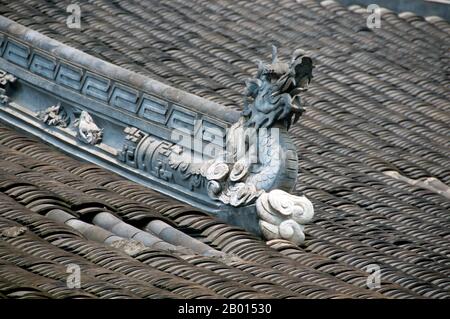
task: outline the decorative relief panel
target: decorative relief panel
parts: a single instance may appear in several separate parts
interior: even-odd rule
[[[99,77],[88,73],[85,80],[82,90],[82,93],[106,102],[108,99],[108,95],[110,84],[110,80]]]
[[[188,132],[194,133],[194,128],[196,120],[196,113],[187,110],[178,106],[174,106],[172,113],[169,118],[169,122],[167,123],[167,127]]]
[[[136,149],[139,143],[143,137],[148,135],[138,129],[134,127],[126,127],[123,132],[126,134],[124,143],[122,149],[118,154],[118,159],[123,162],[133,167],[137,168],[136,158],[135,160],[136,153]]]
[[[168,102],[155,97],[149,97],[148,95],[144,95],[139,113],[140,116],[144,118],[161,124],[165,124],[169,107]]]
[[[202,127],[201,136],[201,140],[206,143],[211,143],[220,146],[224,145],[225,141],[226,132],[226,128],[222,126],[219,124],[215,123],[210,120],[206,118],[207,119],[203,119],[201,129]]]
[[[3,53],[3,57],[9,61],[15,64],[19,65],[23,67],[28,67],[29,61],[28,59],[30,55],[30,50],[27,46],[14,42],[10,40],[7,44],[6,47],[5,51]]]
[[[142,91],[136,90],[125,85],[117,83],[111,88],[111,81],[89,70],[81,68],[66,61],[60,61],[26,44],[13,40],[11,36],[0,33],[0,50],[0,55],[5,59],[28,70],[36,75],[49,80],[53,80],[64,87],[72,89],[86,96],[93,97],[110,106],[121,109],[158,124],[171,128],[187,130],[193,134],[195,133],[195,125],[205,119],[204,115],[193,112],[168,100],[148,94]],[[213,138],[207,129],[203,135],[197,138],[208,140]],[[213,127],[218,124],[208,123],[204,126]],[[221,124],[217,126],[224,130],[227,124]]]
[[[116,84],[112,91],[112,94],[110,100],[111,105],[121,108],[133,113],[136,113],[138,107],[137,105],[138,95],[137,91],[130,88],[123,87]]]
[[[143,149],[137,149],[142,154],[138,157],[141,161],[139,166],[143,167],[147,167],[147,171],[164,180],[169,181],[182,186],[192,191],[201,188],[203,189],[199,190],[199,196],[205,192],[204,187],[204,180],[200,174],[201,163],[193,164],[189,153],[184,151],[182,147],[168,142],[159,140],[149,136],[147,139],[149,142],[147,147],[145,153],[142,153]]]
[[[78,91],[81,89],[81,85],[83,74],[83,70],[80,68],[74,66],[61,63],[59,69],[58,74],[57,72],[56,82],[60,84]]]
[[[56,66],[56,62],[55,59],[46,56],[42,54],[39,54],[35,53],[32,59],[30,69],[33,73],[40,75],[49,79],[54,79],[55,75]]]

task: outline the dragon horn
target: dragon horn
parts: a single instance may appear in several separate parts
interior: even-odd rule
[[[272,45],[272,64],[278,63],[277,62],[277,58],[278,60],[277,53],[277,47],[274,45]]]

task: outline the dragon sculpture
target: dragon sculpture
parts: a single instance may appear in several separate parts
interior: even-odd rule
[[[225,156],[206,163],[201,171],[208,181],[207,187],[209,196],[233,206],[240,206],[255,203],[260,222],[261,231],[267,239],[283,238],[298,244],[304,241],[303,224],[311,220],[314,212],[311,202],[304,196],[289,195],[295,185],[298,170],[297,165],[297,154],[294,146],[287,133],[292,124],[296,123],[304,111],[299,94],[306,90],[312,78],[313,62],[302,50],[295,50],[289,63],[278,61],[277,48],[272,46],[272,63],[267,65],[259,60],[256,78],[247,80],[243,111],[240,120],[230,128]],[[255,143],[243,141],[243,136],[256,136]],[[244,154],[239,154],[239,147],[244,142]]]

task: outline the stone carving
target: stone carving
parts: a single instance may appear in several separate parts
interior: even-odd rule
[[[141,141],[143,137],[148,136],[140,130],[134,127],[126,127],[123,132],[126,133],[125,141],[123,145],[122,149],[118,154],[118,159],[123,162],[124,162],[133,167],[137,167],[135,157],[137,145]]]
[[[294,186],[297,167],[293,165],[294,177],[287,177],[286,160],[290,160],[289,165],[297,163],[297,157],[293,145],[282,126],[272,130],[259,130],[244,127],[245,119],[241,117],[241,120],[233,125],[228,132],[228,140],[226,152],[217,159],[206,163],[207,167],[201,171],[208,181],[207,188],[210,197],[235,207],[243,206],[253,203],[263,190],[268,191],[275,188],[280,188],[288,191]],[[242,136],[249,136],[250,141],[246,143]]]
[[[103,135],[103,130],[98,127],[95,123],[93,119],[88,112],[82,111],[79,119],[75,121],[74,125],[77,129],[77,137],[83,142],[87,144],[95,145],[101,143]]]
[[[5,104],[9,102],[9,92],[11,85],[12,84],[17,80],[14,76],[2,70],[0,70],[0,102],[1,104]]]
[[[161,179],[196,191],[199,195],[208,197],[234,207],[244,206],[253,203],[263,191],[278,188],[288,191],[294,186],[297,172],[297,158],[294,146],[285,132],[281,134],[276,130],[272,132],[266,130],[259,132],[259,145],[251,145],[244,156],[239,156],[238,144],[244,130],[253,130],[244,128],[242,119],[229,130],[230,142],[225,152],[215,159],[204,161],[194,161],[191,150],[149,135],[132,139],[127,134],[119,160],[126,161],[126,156],[133,159],[131,165],[147,172]],[[257,162],[252,162],[252,154],[256,152],[259,147],[260,154]]]
[[[206,195],[205,180],[201,174],[201,170],[204,165],[201,161],[194,163],[190,153],[184,150],[183,147],[173,143],[159,139],[153,136],[146,135],[138,140],[136,146],[132,146],[135,150],[133,156],[135,167],[145,171],[161,179],[184,187],[190,190],[199,189],[199,196]],[[130,151],[130,146],[126,146],[131,142],[127,140],[124,145]]]
[[[247,160],[245,158],[233,163],[235,164],[226,163],[222,160],[215,160],[210,163],[205,163],[201,170],[201,174],[207,179],[207,191],[209,196],[214,199],[219,200],[223,203],[236,207],[248,204],[255,200],[261,191],[256,188],[254,184],[244,182],[245,178],[248,174],[248,171],[250,166]]]
[[[184,151],[184,149],[180,146],[175,144],[170,147],[167,151],[166,155],[168,156],[169,166],[174,172],[176,178],[180,177],[183,183],[187,184],[188,189],[195,190],[200,188],[204,188],[205,182],[201,175],[201,171],[203,167],[202,163],[197,163],[193,162],[192,158],[190,153]]]
[[[266,239],[285,239],[297,244],[302,244],[305,238],[304,231],[304,224],[312,220],[314,213],[313,204],[304,196],[295,196],[280,190],[273,190],[268,193],[264,192],[256,202],[257,213],[260,218],[259,224],[262,232]]]
[[[60,102],[59,102],[55,105],[53,105],[49,107],[45,110],[40,112],[37,114],[38,118],[48,125],[53,126],[59,126],[64,128],[68,126],[70,121],[70,119],[67,113],[63,107],[62,107]]]
[[[278,61],[277,49],[274,45],[272,48],[272,64],[265,64],[259,61],[258,66],[258,70],[256,78],[247,80],[245,94],[243,115],[248,118],[245,124],[247,126],[253,126],[257,129],[261,127],[271,127],[277,122],[282,121],[287,129],[298,120],[304,110],[301,106],[299,93],[306,90],[312,78],[313,63],[311,58],[305,55],[304,51],[299,49],[294,51],[290,62],[288,63]]]

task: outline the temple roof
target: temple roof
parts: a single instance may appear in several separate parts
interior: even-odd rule
[[[251,298],[450,298],[450,157],[450,24],[436,17],[424,18],[409,13],[397,14],[383,9],[380,29],[366,28],[366,9],[355,6],[347,8],[332,1],[208,1],[81,1],[81,30],[66,27],[68,1],[49,1],[27,0],[19,2],[0,0],[0,14],[63,43],[106,61],[236,110],[241,110],[244,83],[256,70],[256,59],[269,60],[271,44],[276,44],[285,58],[295,48],[302,48],[312,56],[316,64],[313,81],[307,93],[302,98],[307,111],[289,131],[299,154],[299,175],[294,194],[306,194],[315,206],[315,220],[305,226],[306,242],[300,247],[283,240],[264,241],[252,234],[226,224],[207,214],[94,165],[73,158],[13,128],[0,125],[0,286],[0,297],[50,297]],[[151,248],[130,251],[89,240],[79,232],[50,218],[49,210],[64,211],[89,223],[93,214],[105,211],[138,228],[153,220],[161,220],[221,254],[211,256],[181,249],[174,251]],[[66,289],[66,266],[70,264],[80,264],[84,275],[81,289]],[[381,287],[369,289],[366,282],[370,264],[381,268]]]

